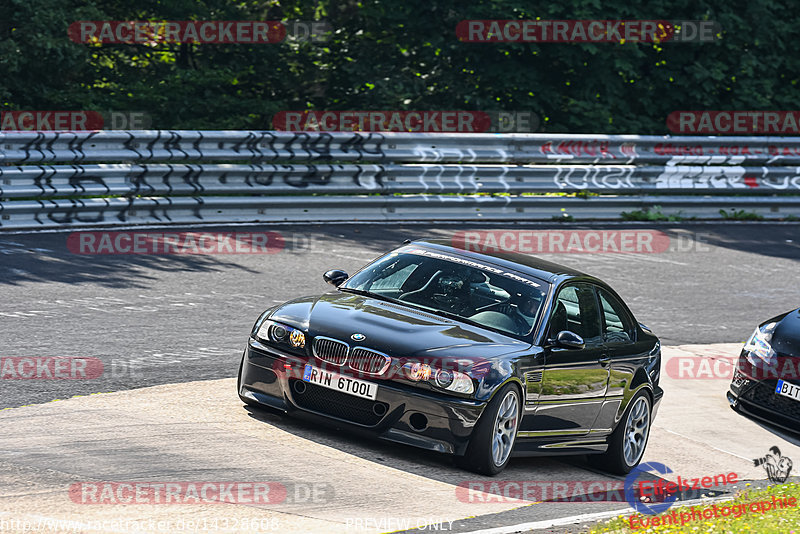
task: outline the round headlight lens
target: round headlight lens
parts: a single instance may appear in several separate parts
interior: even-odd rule
[[[459,371],[444,369],[438,369],[428,364],[419,362],[407,362],[402,366],[403,376],[408,379],[415,382],[426,381],[442,389],[459,393],[470,394],[474,393],[474,386],[472,378],[468,375]]]
[[[287,329],[280,325],[273,325],[271,329],[271,333],[273,340],[278,341],[284,341],[287,335]]]
[[[439,370],[436,375],[435,380],[437,385],[442,388],[448,388],[453,382],[454,378],[453,373],[447,370]]]

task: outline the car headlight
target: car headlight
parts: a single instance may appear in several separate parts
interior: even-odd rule
[[[773,322],[757,328],[744,346],[744,350],[748,352],[747,357],[751,364],[756,365],[760,364],[754,359],[757,358],[769,365],[774,365],[777,354],[771,346],[772,335],[777,324]]]
[[[459,371],[442,369],[437,368],[425,363],[417,362],[408,362],[402,366],[403,376],[408,379],[416,382],[425,381],[439,388],[449,391],[465,394],[470,394],[474,392],[474,384],[472,378],[468,375]]]
[[[280,344],[286,344],[294,348],[305,348],[305,335],[301,330],[285,325],[267,320],[261,324],[256,333],[256,338],[264,342],[270,342]]]

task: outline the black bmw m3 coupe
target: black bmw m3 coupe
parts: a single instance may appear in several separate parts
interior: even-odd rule
[[[526,255],[511,253],[476,253],[433,242],[408,242],[349,276],[341,270],[328,271],[323,278],[337,290],[321,295],[294,299],[266,310],[255,322],[238,373],[238,394],[245,404],[268,406],[288,413],[308,412],[370,431],[384,439],[454,455],[463,468],[490,475],[501,472],[512,455],[589,454],[596,466],[624,475],[640,462],[646,446],[651,425],[664,391],[659,386],[661,356],[659,340],[635,318],[617,294],[606,283],[586,274]]]

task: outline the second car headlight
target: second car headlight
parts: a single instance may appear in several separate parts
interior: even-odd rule
[[[748,359],[753,365],[758,365],[758,362],[754,361],[751,356],[759,359],[768,365],[772,365],[777,354],[773,349],[771,345],[772,335],[777,324],[774,322],[757,328],[745,345],[744,350],[748,352]]]
[[[470,394],[474,392],[474,386],[472,378],[468,374],[453,370],[439,369],[426,363],[416,362],[407,362],[402,368],[404,377],[415,382],[426,381],[439,388],[449,391],[465,394]]]

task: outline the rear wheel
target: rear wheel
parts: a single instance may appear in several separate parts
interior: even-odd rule
[[[622,475],[628,474],[640,462],[645,450],[649,435],[651,420],[651,405],[649,395],[641,390],[631,401],[609,440],[609,448],[604,454],[589,456],[590,462],[597,467],[609,472]]]
[[[473,432],[465,455],[457,459],[459,465],[468,470],[487,475],[494,475],[502,471],[506,466],[510,458],[519,425],[521,404],[519,390],[512,384],[506,384],[490,401],[480,418]]]

